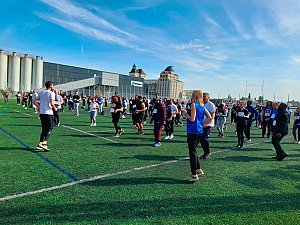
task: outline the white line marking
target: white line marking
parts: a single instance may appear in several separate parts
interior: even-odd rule
[[[90,133],[100,133],[111,132],[115,132],[115,130],[101,130],[99,131],[87,131]]]
[[[74,128],[71,127],[66,125],[60,125],[63,127],[79,132],[92,136],[100,138],[110,142],[116,143],[120,143],[119,142],[103,137],[93,134],[92,134],[88,132],[84,131]],[[32,117],[34,116],[26,113],[25,113],[15,110],[14,111],[28,116]]]
[[[142,170],[159,167],[170,164],[182,161],[183,161],[190,158],[188,157],[184,157],[186,158],[182,158],[174,160],[167,161],[162,163],[139,167],[127,170],[121,171],[114,173],[110,173],[93,177],[85,179],[80,180],[75,182],[72,182],[56,186],[54,186],[33,191],[17,194],[12,195],[0,198],[0,202],[2,201],[6,201],[11,199],[20,198],[22,197],[36,194],[50,191],[57,190],[76,185],[77,184],[81,184],[98,180],[105,178],[110,177],[116,176]],[[215,154],[231,150],[229,149],[224,149],[226,150],[222,150],[215,152],[211,154]]]
[[[14,111],[19,113],[22,114],[26,115],[27,116],[33,117],[33,115],[21,112],[17,110],[14,110]]]
[[[79,132],[92,136],[100,138],[110,142],[116,143],[120,143],[119,142],[103,137],[97,135],[84,131],[78,129],[65,125],[60,125],[63,127]]]

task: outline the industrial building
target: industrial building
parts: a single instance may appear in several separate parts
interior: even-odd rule
[[[183,97],[183,82],[179,80],[179,76],[174,71],[172,66],[168,66],[164,71],[162,71],[158,80],[146,80],[146,74],[143,69],[137,69],[135,63],[128,75],[121,74],[110,72],[72,66],[43,61],[43,58],[39,56],[32,56],[28,54],[22,54],[14,52],[8,52],[0,49],[0,89],[10,90],[14,93],[18,91],[23,92],[27,92],[34,89],[39,90],[44,86],[45,81],[50,80],[54,82],[54,87],[67,93],[72,93],[78,90],[81,95],[94,95],[110,96],[117,92],[122,96],[128,99],[137,94],[143,96],[150,98],[154,96],[156,92],[160,93],[161,97],[166,98],[173,98],[175,99]]]

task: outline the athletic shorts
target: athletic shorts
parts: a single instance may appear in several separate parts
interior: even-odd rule
[[[93,119],[94,120],[95,119],[97,115],[97,111],[91,111],[90,114],[90,119],[92,120]]]

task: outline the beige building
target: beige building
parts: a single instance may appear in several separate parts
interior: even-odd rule
[[[137,69],[135,63],[134,64],[131,71],[129,73],[130,76],[133,77],[137,77],[141,78],[146,79],[146,75],[144,71],[142,70],[144,69]]]
[[[184,86],[183,82],[179,80],[179,76],[175,73],[172,67],[173,66],[168,66],[165,70],[160,73],[160,76],[157,82],[156,92],[158,92],[162,98],[175,99],[182,98],[182,95]]]

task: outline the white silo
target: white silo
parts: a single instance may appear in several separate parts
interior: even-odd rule
[[[19,91],[20,87],[20,58],[15,51],[14,53],[13,51],[12,55],[9,56],[9,61],[8,78],[8,88],[11,88],[13,92],[14,91]]]
[[[33,60],[33,74],[32,89],[39,89],[43,87],[43,61],[42,57],[38,56],[37,56],[35,60]]]
[[[3,50],[0,50],[0,89],[6,89],[7,87],[7,78],[8,72],[7,74],[8,70],[7,72],[8,67],[7,62],[8,64],[8,57]]]
[[[26,53],[21,59],[21,91],[27,91],[27,92],[31,90],[31,84],[32,66],[32,60]]]

